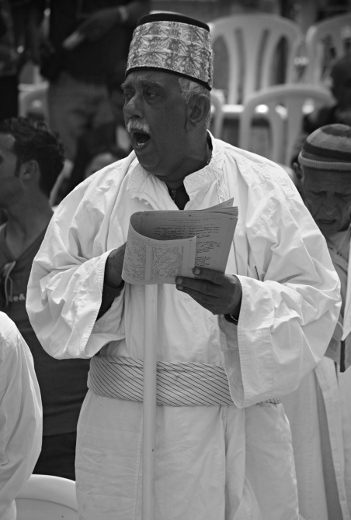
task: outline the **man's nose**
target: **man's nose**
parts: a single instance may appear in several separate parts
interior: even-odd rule
[[[332,216],[335,212],[336,214],[336,210],[335,206],[333,207],[329,205],[325,206],[324,207],[324,213],[328,216]]]
[[[141,97],[139,94],[135,93],[130,99],[126,101],[123,108],[124,114],[125,117],[129,119],[129,118],[136,117],[141,117],[143,116],[142,107],[142,102]]]
[[[328,196],[324,202],[323,207],[325,214],[329,216],[333,215],[337,210],[337,205],[334,196]]]

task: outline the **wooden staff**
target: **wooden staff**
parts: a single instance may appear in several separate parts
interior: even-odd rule
[[[157,285],[145,285],[145,312],[144,335],[144,366],[143,409],[143,455],[142,478],[142,520],[155,520],[155,483],[154,479],[155,469],[156,427],[156,377],[157,355]]]

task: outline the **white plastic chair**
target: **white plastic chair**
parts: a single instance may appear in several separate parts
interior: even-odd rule
[[[17,520],[78,520],[78,511],[75,488],[75,482],[70,480],[54,476],[40,475],[33,474],[21,490],[16,499],[17,515]]]
[[[42,117],[47,123],[48,119],[47,92],[48,88],[48,82],[43,82],[33,85],[27,86],[19,92],[19,116],[23,117],[27,117],[30,113],[34,113]]]
[[[287,42],[287,47],[285,69],[285,82],[294,82],[297,77],[294,61],[301,43],[301,35],[298,24],[280,16],[263,14],[241,14],[216,19],[209,23],[214,54],[214,87],[225,91],[226,103],[223,108],[225,117],[237,119],[243,108],[243,104],[248,96],[253,92],[267,87],[275,83],[274,74],[278,67],[277,56],[277,46],[283,40]]]
[[[307,83],[316,84],[322,83],[329,71],[329,67],[332,60],[340,58],[348,52],[351,52],[351,13],[349,13],[324,20],[309,27],[306,34],[305,44],[307,60],[307,65],[303,77]],[[331,57],[326,55],[329,50],[333,50],[333,56]]]
[[[224,97],[222,92],[211,89],[211,104],[212,102],[211,111],[212,115],[211,126],[211,130],[214,137],[219,139],[222,138],[224,113],[223,111],[224,101]]]
[[[328,90],[320,86],[302,84],[275,85],[259,92],[253,93],[247,98],[243,111],[240,117],[239,142],[240,148],[253,151],[252,128],[252,121],[259,116],[269,123],[271,145],[266,156],[275,162],[289,166],[296,140],[300,132],[304,114],[321,105],[331,105],[334,101],[332,95]]]

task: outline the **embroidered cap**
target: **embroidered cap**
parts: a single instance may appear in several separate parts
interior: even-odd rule
[[[198,20],[173,13],[155,13],[141,18],[134,32],[129,52],[126,75],[137,70],[161,70],[174,73],[198,82],[211,91],[212,85],[213,54],[211,46],[210,31],[208,25]]]
[[[340,171],[347,171],[351,174],[351,127],[347,125],[337,124],[332,124],[321,127],[308,136],[299,155],[298,160],[301,165],[321,170]]]

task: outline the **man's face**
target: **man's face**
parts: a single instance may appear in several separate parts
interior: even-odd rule
[[[318,226],[325,237],[330,237],[342,229],[346,229],[350,222],[351,210],[351,163],[350,165],[350,171],[340,172],[336,172],[303,167],[303,176],[301,184],[301,188],[305,204],[309,210]]]
[[[0,207],[8,208],[19,199],[22,189],[18,174],[20,166],[17,157],[13,151],[15,140],[13,136],[8,134],[0,134]]]
[[[184,158],[187,152],[186,112],[187,106],[180,94],[178,76],[169,73],[150,71],[138,71],[129,74],[123,86],[125,99],[124,110],[124,118],[127,129],[130,133],[133,147],[140,163],[144,169],[164,181],[171,180],[176,180]]]

